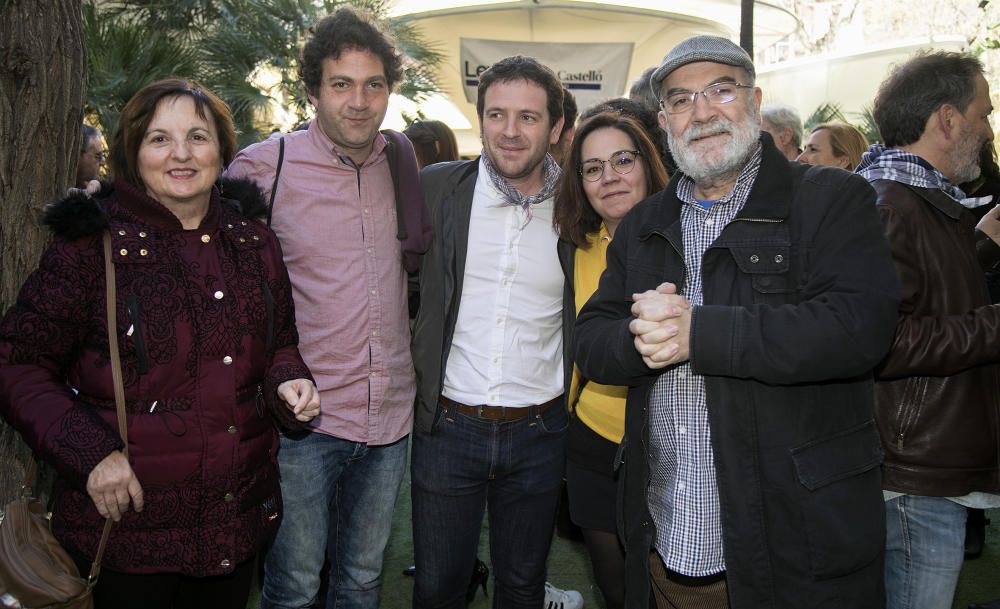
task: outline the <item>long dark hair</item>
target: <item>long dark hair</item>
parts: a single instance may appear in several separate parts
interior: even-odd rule
[[[416,120],[407,127],[403,132],[414,146],[420,168],[431,164],[459,159],[457,140],[455,134],[445,123],[435,120]]]
[[[590,203],[582,186],[582,177],[579,172],[581,164],[581,152],[583,143],[590,134],[601,128],[614,128],[628,135],[640,153],[639,162],[645,163],[647,197],[663,189],[668,181],[667,173],[655,147],[642,127],[635,119],[612,112],[603,112],[586,119],[579,125],[573,141],[571,152],[563,167],[560,190],[555,203],[553,222],[559,235],[582,249],[590,248],[588,234],[598,231],[603,220]]]

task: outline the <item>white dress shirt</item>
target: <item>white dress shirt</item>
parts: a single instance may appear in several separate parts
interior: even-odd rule
[[[463,404],[523,407],[545,403],[563,393],[562,315],[564,279],[557,253],[557,237],[552,223],[554,200],[550,198],[532,207],[532,219],[526,223],[527,215],[521,207],[504,205],[481,161],[472,203],[468,245],[461,298],[441,394]]]

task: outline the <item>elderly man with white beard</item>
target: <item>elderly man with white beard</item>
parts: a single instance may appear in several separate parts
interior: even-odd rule
[[[862,178],[841,170],[790,163],[760,129],[760,95],[751,58],[730,40],[700,35],[682,42],[668,53],[650,81],[661,107],[660,120],[679,168],[666,190],[637,205],[621,223],[609,250],[599,289],[582,310],[575,328],[575,356],[583,375],[600,383],[629,386],[621,464],[622,508],[619,518],[627,553],[626,606],[645,607],[651,588],[659,609],[837,608],[882,609],[884,601],[883,558],[884,515],[879,474],[881,455],[873,413],[873,369],[891,346],[900,290],[874,205],[875,194]]]

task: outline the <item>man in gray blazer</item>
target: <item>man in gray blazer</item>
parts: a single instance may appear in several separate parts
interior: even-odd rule
[[[561,132],[563,87],[552,71],[531,58],[509,57],[498,62],[480,76],[477,105],[483,143],[483,155],[477,160],[432,165],[422,172],[422,184],[437,237],[421,265],[421,306],[415,326],[413,352],[418,384],[412,454],[413,531],[416,568],[414,607],[464,607],[466,590],[476,554],[485,508],[489,509],[496,600],[499,606],[532,609],[543,606],[546,565],[563,473],[567,415],[564,398],[572,360],[564,355],[574,307],[563,307],[567,295],[564,262],[552,221],[554,192],[561,172],[548,151]],[[567,609],[581,606],[578,593],[566,594],[557,601]]]

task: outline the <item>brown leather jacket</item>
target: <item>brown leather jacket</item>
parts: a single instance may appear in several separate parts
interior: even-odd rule
[[[973,491],[1000,492],[1000,317],[1000,305],[991,305],[983,271],[1000,260],[1000,246],[974,229],[976,221],[972,214],[940,190],[913,187],[887,179],[871,183],[876,190],[879,214],[887,235],[902,287],[900,315],[892,349],[877,371],[876,396],[877,420],[885,453],[882,482],[887,490],[930,496],[961,496]]]

